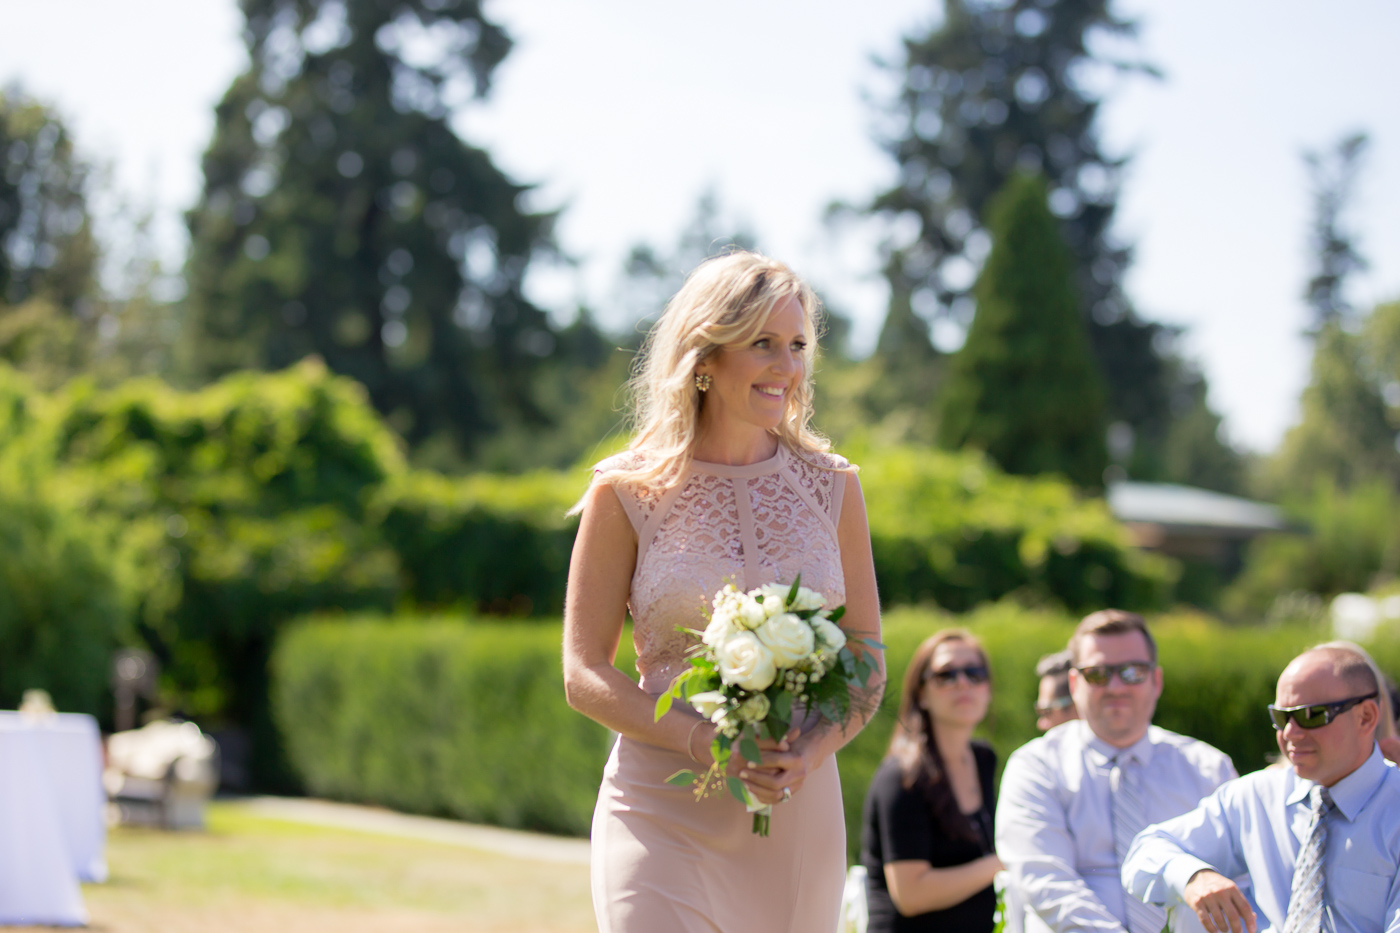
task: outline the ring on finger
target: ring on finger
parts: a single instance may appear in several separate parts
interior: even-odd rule
[[[789,801],[792,797],[792,791],[790,786],[784,786],[782,792],[782,801]]]

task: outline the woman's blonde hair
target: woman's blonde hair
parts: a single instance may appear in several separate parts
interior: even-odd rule
[[[789,396],[783,419],[773,433],[794,453],[827,451],[831,443],[809,427],[813,396],[812,377],[816,356],[820,302],[813,290],[784,264],[755,252],[735,251],[707,260],[695,269],[667,306],[645,340],[629,382],[632,406],[633,437],[628,449],[635,455],[601,474],[600,480],[667,488],[680,481],[692,459],[703,396],[695,386],[696,365],[723,347],[751,341],[761,332],[771,312],[787,299],[796,298],[803,310],[803,331],[807,344],[801,354],[803,373],[794,392]]]

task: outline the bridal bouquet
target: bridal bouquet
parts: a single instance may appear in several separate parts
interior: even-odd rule
[[[729,583],[715,597],[704,631],[686,630],[701,640],[690,652],[689,666],[656,701],[655,717],[659,721],[678,699],[688,703],[718,728],[710,749],[715,763],[703,775],[684,769],[667,779],[672,785],[694,785],[697,801],[722,786],[754,813],[753,832],[767,836],[772,808],[758,802],[739,778],[726,775],[729,760],[735,746],[746,761],[762,760],[757,740],[765,736],[779,742],[789,731],[796,709],[818,712],[824,719],[844,727],[853,710],[852,687],[864,687],[876,665],[853,652],[839,622],[845,606],[827,609],[823,595],[800,586],[800,577],[790,585],[768,584],[743,594]],[[884,646],[869,638],[856,640],[871,649],[882,650]]]

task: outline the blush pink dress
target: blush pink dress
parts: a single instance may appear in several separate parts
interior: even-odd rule
[[[844,880],[846,843],[840,783],[834,758],[821,763],[789,801],[774,806],[769,838],[752,835],[752,816],[726,792],[696,802],[690,789],[665,784],[666,777],[694,765],[689,756],[622,737],[616,742],[606,766],[592,824],[592,895],[600,933],[746,933],[826,933],[835,929]],[[832,607],[844,603],[845,591],[836,530],[850,465],[835,454],[792,453],[780,445],[776,456],[753,465],[731,466],[696,462],[677,485],[662,492],[613,485],[638,535],[638,553],[629,599],[642,689],[658,696],[685,667],[684,653],[693,641],[676,627],[703,628],[702,610],[727,580],[744,590],[772,582],[791,582],[800,572],[803,584],[824,594]],[[616,459],[599,464],[600,472],[625,461]]]

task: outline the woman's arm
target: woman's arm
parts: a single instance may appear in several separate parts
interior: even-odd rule
[[[654,716],[655,700],[613,665],[626,616],[626,605],[637,554],[637,538],[614,488],[598,482],[588,491],[570,562],[564,614],[563,665],[566,696],[571,707],[618,733],[646,743],[699,757],[706,765],[710,761],[708,746],[713,730],[707,723],[695,728],[698,719],[678,706],[657,722]]]
[[[765,803],[781,800],[784,786],[797,791],[807,775],[857,735],[878,707],[884,690],[886,676],[883,652],[870,652],[853,640],[866,637],[879,641],[881,630],[879,603],[866,510],[858,478],[849,472],[837,529],[846,594],[846,611],[840,621],[841,627],[852,640],[851,649],[858,654],[868,654],[876,666],[865,687],[852,689],[852,715],[844,727],[827,722],[793,740],[789,749],[778,753],[776,770],[752,773],[748,779],[757,796]]]
[[[905,916],[911,916],[952,907],[966,900],[992,884],[995,874],[1003,868],[995,853],[961,865],[944,868],[935,868],[926,860],[905,860],[888,863],[884,866],[884,874],[891,899],[899,913]]]

